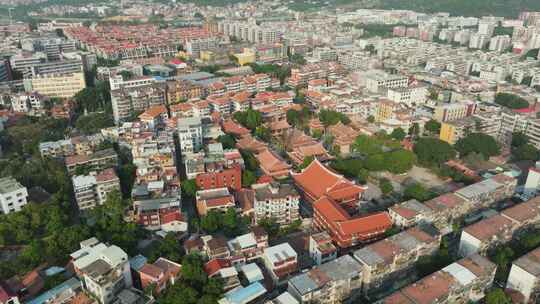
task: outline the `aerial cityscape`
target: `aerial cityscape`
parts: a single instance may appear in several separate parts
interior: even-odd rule
[[[540,304],[540,0],[0,0],[0,304],[431,304]]]

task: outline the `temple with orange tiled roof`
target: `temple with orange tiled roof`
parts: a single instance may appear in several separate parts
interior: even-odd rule
[[[365,216],[357,217],[351,217],[342,206],[328,196],[324,195],[314,202],[313,207],[314,212],[313,219],[313,224],[314,228],[320,231],[327,231],[336,245],[342,248],[346,248],[381,237],[387,229],[391,228],[392,224],[390,217],[387,212],[380,212]]]
[[[360,132],[357,131],[351,127],[340,122],[336,123],[338,124],[328,127],[328,133],[333,136],[334,140],[334,145],[338,146],[339,150],[342,155],[348,155],[351,151],[352,146]]]
[[[355,184],[341,175],[334,172],[322,164],[319,160],[316,159],[300,173],[290,173],[296,185],[300,190],[303,195],[305,200],[312,203],[324,196],[327,196],[337,203],[342,204],[353,205],[360,200],[365,188]]]
[[[288,164],[281,158],[268,149],[267,149],[256,155],[256,159],[258,160],[260,167],[264,174],[270,176],[274,178],[282,178],[287,177],[291,166]]]
[[[328,161],[334,158],[333,156],[329,154],[323,146],[322,143],[317,142],[315,143],[294,148],[291,152],[287,152],[287,154],[296,165],[301,165],[306,158],[312,157],[322,162]]]

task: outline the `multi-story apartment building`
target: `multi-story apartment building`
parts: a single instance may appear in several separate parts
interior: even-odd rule
[[[362,274],[362,289],[364,294],[369,294],[377,292],[384,288],[388,288],[394,281],[405,276],[410,275],[411,270],[420,257],[433,255],[438,251],[441,239],[441,235],[435,228],[428,226],[416,226],[385,239],[369,245],[354,252],[354,258],[358,260],[361,264],[363,269]]]
[[[512,42],[512,38],[510,36],[506,35],[497,35],[499,36],[492,37],[490,40],[489,45],[489,49],[490,51],[503,52],[507,50],[511,47]]]
[[[369,91],[374,93],[378,92],[382,89],[387,88],[385,89],[400,88],[407,88],[409,80],[407,76],[396,74],[389,74],[383,71],[373,70],[365,75],[366,79],[365,80],[366,87]]]
[[[13,94],[11,97],[11,106],[13,111],[17,112],[26,113],[30,113],[34,115],[41,115],[43,110],[45,106],[45,102],[49,100],[49,98],[40,94],[36,92],[29,93],[25,93]]]
[[[264,219],[273,219],[281,225],[288,225],[299,219],[299,206],[300,196],[293,186],[289,184],[269,183],[263,184],[254,184],[252,187],[254,191],[254,219],[255,224]]]
[[[78,73],[83,72],[83,62],[79,59],[72,60],[66,60],[50,61],[33,65],[23,72],[23,76],[26,78],[30,78],[35,77],[39,75],[62,74],[67,74]]]
[[[76,201],[80,210],[86,210],[96,207],[94,206],[104,204],[109,193],[113,191],[120,191],[120,186],[119,179],[112,167],[101,172],[92,172],[88,175],[77,175],[72,177],[73,188]]]
[[[341,73],[342,69],[339,64],[332,62],[322,62],[324,63],[311,64],[307,64],[300,67],[291,69],[291,75],[288,80],[287,84],[292,87],[296,87],[300,86],[303,87],[307,86],[308,82],[315,79],[324,79],[328,77],[337,75]]]
[[[5,177],[0,179],[0,214],[8,214],[14,212],[20,211],[27,203],[28,193],[26,187],[23,186],[12,177]]]
[[[209,104],[211,111],[219,114],[224,117],[228,117],[231,113],[232,109],[232,101],[230,97],[229,96],[209,95],[206,100]],[[236,86],[236,83],[231,85]]]
[[[521,231],[540,222],[540,198],[533,198],[533,199],[504,210],[499,214],[495,215],[469,226],[465,227],[461,235],[459,248],[459,252],[462,256],[466,256],[475,253],[485,254],[487,251],[496,246],[509,241]]]
[[[65,163],[68,173],[73,175],[78,167],[83,167],[92,171],[100,171],[109,168],[118,166],[118,157],[114,149],[110,148],[111,149],[106,149],[97,151],[89,155],[77,155],[69,156],[65,158]]]
[[[382,304],[401,303],[405,304],[422,303],[461,304],[469,303],[471,301],[477,301],[483,298],[486,290],[492,286],[493,281],[496,269],[496,265],[486,258],[476,254],[460,260],[386,297],[375,303]]]
[[[465,118],[457,120],[443,122],[441,125],[441,131],[440,129],[439,139],[453,145],[460,139],[466,136],[467,134],[474,133],[475,128],[477,123],[475,117],[465,117]]]
[[[0,82],[4,82],[9,81],[12,79],[10,63],[9,62],[7,59],[0,59]]]
[[[86,87],[85,77],[83,72],[75,72],[77,73],[57,74],[49,74],[39,75],[23,80],[24,86],[26,92],[38,92],[41,94],[51,97],[70,98]]]
[[[46,54],[41,52],[37,52],[32,54],[26,53],[22,53],[14,55],[10,59],[10,65],[13,70],[18,71],[22,73],[29,68],[34,65],[46,62],[47,58]]]
[[[185,80],[178,80],[176,81],[167,81],[167,101],[171,104],[177,103],[183,101],[201,98],[204,92],[202,86],[193,83]]]
[[[362,265],[349,255],[344,255],[336,259],[318,266],[309,271],[296,276],[289,280],[287,290],[299,303],[322,304],[332,304],[345,303],[352,300],[357,296],[362,284],[361,278],[362,270]]]
[[[317,59],[319,61],[336,61],[338,57],[337,52],[336,50],[328,47],[318,47],[313,50],[313,58]]]
[[[534,116],[525,115],[521,113],[519,113],[503,110],[500,114],[500,127],[497,138],[500,143],[505,144],[509,144],[511,140],[513,133],[520,132],[525,134],[529,138],[529,143],[533,145],[537,148],[540,148],[540,121]]]
[[[439,122],[443,123],[449,121],[459,120],[472,115],[476,112],[477,104],[473,102],[461,102],[459,103],[439,104],[435,106],[434,116],[433,118]]]
[[[275,284],[279,284],[283,283],[294,273],[298,270],[297,254],[293,248],[287,243],[284,243],[270,247],[265,248],[262,258],[265,266]]]
[[[198,117],[188,117],[184,118],[178,119],[177,127],[180,144],[181,152],[182,154],[198,152],[202,147],[203,143],[203,131],[201,119]]]
[[[211,36],[212,37],[207,37],[188,40],[185,45],[185,49],[187,53],[191,56],[195,58],[199,58],[201,51],[215,51],[219,49],[219,45],[220,39],[219,37]]]
[[[76,42],[68,40],[62,38],[54,37],[41,36],[36,38],[22,39],[22,48],[29,51],[34,52],[41,52],[45,53],[49,61],[60,60],[62,53],[71,52],[76,51]]]
[[[262,43],[264,44],[278,42],[278,35],[277,31],[271,28],[267,27],[263,25],[257,25],[255,19],[251,19],[247,21],[225,20],[218,22],[218,31],[226,35],[235,37],[239,39],[254,43]]]
[[[74,138],[67,139],[51,142],[41,142],[39,145],[39,149],[40,153],[43,158],[48,157],[56,158],[74,155],[76,154],[81,155],[88,155],[92,154],[105,139],[101,134],[93,134],[95,135],[72,137]]]
[[[440,140],[453,144],[470,133],[483,133],[491,136],[503,144],[509,141],[509,136],[510,138],[512,133],[508,134],[509,130],[519,129],[509,125],[509,121],[503,124],[502,121],[507,118],[503,115],[502,117],[500,113],[501,112],[494,111],[490,112],[477,113],[471,116],[468,114],[463,118],[456,120],[452,120],[442,121],[439,137]]]
[[[114,119],[116,124],[133,117],[135,113],[141,112],[151,107],[165,104],[166,100],[166,90],[161,86],[157,84],[146,84],[128,88],[123,87],[117,90],[111,90],[111,100]]]
[[[418,105],[424,104],[427,98],[427,88],[424,86],[411,86],[409,87],[405,87],[389,88],[387,92],[387,98],[395,102],[400,103],[406,104],[407,106],[412,107]]]
[[[118,90],[123,88],[124,89],[131,89],[152,84],[156,82],[154,78],[149,76],[143,76],[133,77],[128,79],[124,79],[124,78],[119,72],[115,75],[109,75],[109,82],[111,90],[112,91]],[[142,70],[141,73],[142,75]]]
[[[132,280],[128,256],[122,249],[114,245],[108,246],[100,242],[95,237],[81,242],[81,248],[70,255],[72,259],[74,268],[77,275],[83,283],[83,288],[101,303],[106,304],[115,303],[118,299],[118,295],[125,290],[132,288]]]
[[[523,297],[523,303],[534,303],[538,300],[540,293],[540,248],[537,248],[514,261],[512,264],[507,281],[506,288],[513,291],[518,291]]]

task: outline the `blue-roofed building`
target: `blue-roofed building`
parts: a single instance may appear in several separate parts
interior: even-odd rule
[[[46,303],[50,300],[56,298],[60,294],[70,289],[75,290],[81,288],[81,283],[77,278],[72,278],[49,290],[30,301],[27,302],[27,304],[42,304]]]
[[[47,268],[45,271],[45,275],[48,276],[53,276],[57,274],[61,273],[65,271],[65,268],[56,266],[54,266]]]
[[[129,263],[131,268],[136,271],[139,271],[147,262],[148,261],[146,257],[140,254],[129,259]]]
[[[264,295],[267,291],[261,283],[257,282],[245,287],[238,287],[226,293],[224,298],[218,301],[219,304],[246,304],[254,302],[255,300]]]

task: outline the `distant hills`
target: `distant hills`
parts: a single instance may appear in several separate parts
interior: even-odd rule
[[[515,18],[523,11],[540,11],[540,0],[377,0],[369,2],[372,8],[389,9],[405,9],[428,13],[443,12],[448,12],[452,15],[456,16],[486,16],[491,15],[511,18]],[[338,5],[343,4],[353,5],[358,2],[361,6],[361,1],[355,0],[334,0]]]

